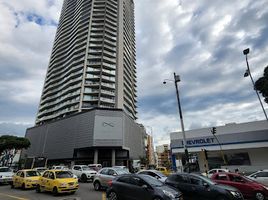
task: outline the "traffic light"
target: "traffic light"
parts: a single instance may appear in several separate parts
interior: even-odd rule
[[[212,130],[211,131],[214,136],[216,133],[216,127],[212,127]]]

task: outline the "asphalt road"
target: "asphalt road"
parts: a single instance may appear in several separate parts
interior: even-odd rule
[[[8,185],[0,185],[0,200],[106,200],[105,194],[104,190],[103,192],[98,191],[98,192],[94,190],[92,183],[79,183],[79,188],[77,192],[73,195],[65,194],[61,194],[55,197],[50,193],[46,192],[42,193],[36,193],[35,190],[29,190],[13,189]]]

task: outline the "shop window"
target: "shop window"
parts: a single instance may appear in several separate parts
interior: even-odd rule
[[[232,154],[227,154],[228,165],[249,165],[251,164],[248,153],[236,153]]]

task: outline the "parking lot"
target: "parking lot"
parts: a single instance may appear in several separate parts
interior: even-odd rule
[[[37,194],[35,190],[29,190],[13,189],[8,185],[0,185],[0,199],[3,200],[49,200],[47,199],[56,200],[102,200],[106,199],[105,192],[96,192],[93,187],[92,183],[80,183],[78,191],[73,195],[66,194],[62,194],[57,196],[54,196],[50,193],[46,192],[42,193],[38,193]]]

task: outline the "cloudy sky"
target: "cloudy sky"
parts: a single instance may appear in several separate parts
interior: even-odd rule
[[[268,65],[268,9],[268,0],[245,0],[241,1],[235,0],[199,0],[136,0],[136,24],[138,88],[138,112],[139,122],[144,124],[150,133],[152,127],[156,145],[165,143],[169,141],[168,132],[180,130],[180,125],[174,83],[162,84],[164,79],[173,79],[173,71],[181,76],[179,87],[186,130],[221,125],[234,122],[239,123],[265,119],[249,78],[243,77],[246,67],[245,58],[242,52],[244,48],[250,48],[249,62],[251,67],[253,77],[256,79],[262,75],[264,67]],[[26,127],[32,126],[34,122],[54,38],[62,4],[62,0],[0,0],[0,135],[7,134],[24,135]]]

